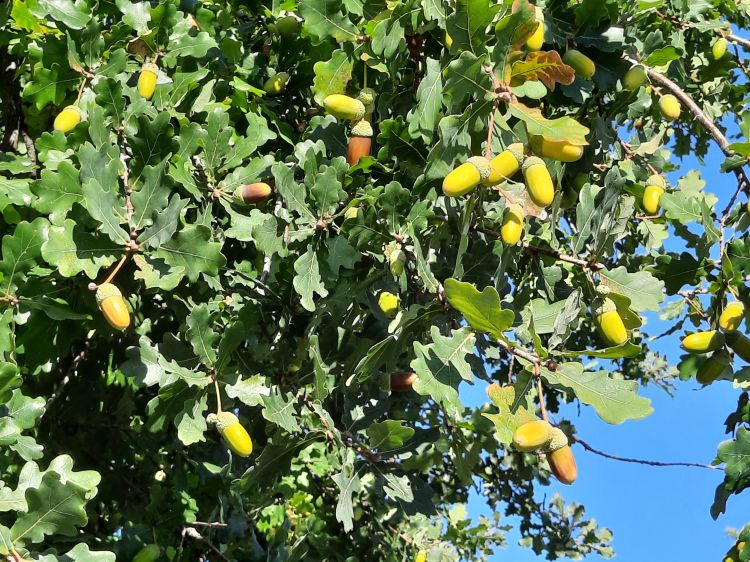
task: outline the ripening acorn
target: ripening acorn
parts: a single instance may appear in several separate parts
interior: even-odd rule
[[[557,450],[546,454],[547,459],[553,474],[561,483],[569,485],[573,483],[577,478],[577,466],[570,446],[567,445]]]
[[[539,51],[542,47],[544,43],[544,23],[543,19],[539,19],[538,24],[531,36],[527,39],[526,43],[526,47],[528,51]]]
[[[666,94],[659,99],[659,107],[661,112],[664,117],[671,121],[673,121],[679,118],[681,113],[681,106],[679,101],[673,94]]]
[[[391,374],[390,379],[390,388],[392,392],[408,392],[412,390],[413,384],[417,379],[417,373],[409,371],[405,371],[403,372],[396,372]]]
[[[576,49],[568,49],[562,58],[563,62],[573,68],[578,76],[587,80],[591,79],[595,73],[596,69],[595,63],[588,57]]]
[[[54,129],[66,133],[74,129],[81,121],[81,111],[77,105],[68,105],[58,114],[54,121]]]
[[[698,332],[685,336],[682,340],[681,345],[683,349],[691,353],[706,353],[718,350],[724,345],[725,339],[723,333],[714,330]]]
[[[261,182],[254,183],[238,187],[234,193],[235,200],[241,203],[248,204],[256,204],[264,202],[271,196],[272,188],[267,183]]]
[[[543,160],[538,157],[533,156],[526,159],[522,167],[527,190],[533,203],[539,207],[545,207],[551,204],[554,199],[555,192],[553,182],[548,170]]]
[[[648,214],[653,215],[657,214],[659,210],[660,200],[665,191],[666,183],[663,177],[657,174],[654,174],[647,179],[643,195],[642,204],[644,209]]]
[[[718,379],[731,362],[731,356],[725,349],[719,349],[710,356],[698,369],[696,375],[696,380],[703,385],[708,385]]]
[[[103,283],[97,288],[96,295],[97,303],[105,318],[110,325],[117,330],[124,331],[130,324],[130,315],[128,309],[120,291],[116,286],[111,283]]]
[[[445,195],[449,197],[456,197],[464,195],[474,190],[479,184],[488,180],[491,173],[491,166],[490,161],[483,157],[471,157],[464,163],[460,165],[449,173],[444,179],[442,187]]]
[[[519,171],[524,160],[524,152],[522,143],[513,143],[499,154],[490,160],[490,166],[491,168],[489,176],[485,182],[486,185],[491,186],[497,185],[504,181],[509,179]]]
[[[342,94],[333,94],[326,97],[323,103],[326,110],[332,115],[340,119],[354,121],[359,121],[365,116],[365,106],[361,101]]]
[[[519,451],[524,452],[532,452],[547,446],[552,438],[552,427],[546,420],[535,420],[521,425],[514,431],[512,439],[513,446]]]
[[[387,318],[392,319],[397,315],[399,307],[399,297],[391,292],[384,291],[379,294],[378,303],[379,307],[383,313]]]
[[[406,254],[402,249],[398,248],[388,254],[389,268],[392,275],[397,278],[403,273],[406,261]]]
[[[276,20],[275,25],[275,32],[282,37],[289,37],[298,35],[300,27],[300,22],[294,15],[287,15]]]
[[[541,136],[533,136],[530,140],[530,145],[534,153],[540,156],[563,162],[574,162],[580,160],[584,151],[584,146],[576,145],[570,143],[566,141],[550,141]]]
[[[289,74],[285,72],[280,72],[269,78],[265,83],[263,88],[266,93],[270,95],[279,95],[285,92],[289,78]]]
[[[133,558],[132,557],[132,562],[154,562],[158,560],[161,554],[161,550],[159,546],[155,544],[150,544],[145,546],[137,552]]]
[[[726,338],[727,343],[734,353],[746,362],[750,363],[750,340],[742,333],[736,331],[727,333]]]
[[[373,131],[371,124],[364,119],[357,122],[352,128],[351,135],[348,143],[347,156],[347,161],[351,167],[356,165],[362,157],[369,156],[371,151]]]
[[[154,93],[157,83],[159,69],[157,65],[151,62],[146,62],[143,66],[139,75],[137,86],[139,94],[145,99],[150,100]]]
[[[631,91],[639,89],[647,80],[647,73],[645,69],[642,65],[634,65],[626,72],[622,79],[623,88]]]
[[[237,416],[230,412],[223,411],[216,414],[208,414],[207,419],[208,423],[215,423],[218,430],[229,448],[237,455],[243,457],[247,457],[252,453],[253,447],[252,441],[246,429],[241,425]]]
[[[415,557],[415,562],[426,562],[427,558],[427,551],[425,550],[419,550],[416,556]]]
[[[712,54],[714,59],[717,60],[721,59],[726,54],[727,50],[728,43],[726,38],[720,37],[713,43],[712,48]]]
[[[524,222],[524,215],[522,207],[517,204],[510,204],[505,212],[501,228],[501,240],[507,245],[511,246],[517,244],[520,239],[523,232]]]
[[[610,346],[616,346],[621,345],[627,342],[629,338],[628,332],[613,300],[606,296],[598,300],[593,312],[596,323],[603,340]]]
[[[444,38],[444,42],[447,49],[450,50],[452,46],[453,42],[453,40],[449,33],[445,30]]]
[[[719,326],[723,331],[728,332],[736,331],[739,327],[744,317],[744,304],[740,301],[733,301],[726,306],[722,312],[719,319]]]

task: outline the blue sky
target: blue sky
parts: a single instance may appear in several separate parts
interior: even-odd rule
[[[723,471],[681,467],[653,467],[601,458],[578,445],[574,447],[580,477],[571,487],[555,483],[548,488],[538,487],[538,498],[550,498],[557,491],[569,502],[574,501],[586,505],[588,517],[613,530],[616,560],[623,562],[673,561],[678,560],[689,562],[720,561],[734,542],[727,534],[727,528],[739,529],[750,520],[750,494],[735,496],[728,501],[726,513],[714,522],[709,512],[716,486],[723,480]],[[673,398],[655,387],[642,388],[640,393],[652,399],[654,414],[643,420],[626,422],[618,426],[608,425],[597,417],[592,408],[572,404],[558,418],[570,419],[576,426],[580,436],[594,447],[615,455],[671,462],[679,461],[709,464],[714,460],[718,443],[729,438],[724,431],[724,420],[735,408],[740,391],[733,388],[731,382],[719,381],[704,389],[693,380],[678,383]],[[718,171],[724,156],[714,146],[703,164],[693,157],[673,161],[681,168],[667,176],[674,187],[679,177],[694,169],[700,170],[708,191],[719,197],[718,210],[722,211],[737,186],[734,174],[723,174]],[[508,547],[491,559],[524,562],[543,560],[528,549],[518,546],[519,534],[512,530],[508,535]],[[676,364],[681,354],[679,347],[680,334],[653,343],[654,348],[666,354],[671,364]],[[467,404],[476,405],[487,401],[483,385],[462,389],[462,396]],[[661,333],[667,325],[651,313],[647,318],[647,330],[651,335]],[[488,512],[486,506],[478,496],[470,502],[469,511],[472,515]],[[599,561],[604,559],[592,554],[586,560]],[[518,523],[511,518],[504,523]],[[735,359],[735,367],[742,361]]]

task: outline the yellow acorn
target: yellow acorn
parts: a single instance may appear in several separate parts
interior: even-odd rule
[[[746,362],[750,363],[750,340],[742,333],[736,331],[727,333],[726,338],[727,343],[732,350],[742,359]]]
[[[594,62],[588,57],[576,49],[568,49],[562,58],[563,62],[573,68],[578,76],[587,80],[591,79],[595,73],[596,68]]]
[[[151,62],[147,62],[143,66],[139,75],[137,86],[138,91],[141,96],[146,99],[151,99],[154,93],[157,83],[158,74],[159,70],[157,65]]]
[[[606,343],[611,346],[616,346],[621,345],[628,341],[629,335],[624,323],[617,310],[615,303],[607,296],[599,300],[593,312],[594,318],[599,329],[600,334]]]
[[[519,171],[524,159],[523,143],[513,143],[499,154],[490,160],[491,169],[490,174],[485,183],[486,185],[491,186],[496,185],[510,178]]]
[[[671,94],[666,94],[659,99],[659,107],[661,112],[664,117],[671,121],[678,119],[681,113],[681,105],[677,98]]]
[[[715,330],[699,332],[688,335],[683,338],[681,344],[684,349],[691,353],[705,353],[715,351],[719,349],[724,345],[725,339],[723,334]]]
[[[728,43],[724,37],[720,37],[713,43],[712,48],[712,54],[714,59],[717,60],[721,59],[726,54]]]
[[[744,304],[740,301],[733,301],[726,306],[722,312],[719,319],[719,326],[723,331],[728,332],[736,331],[739,327],[744,317]]]
[[[533,151],[538,155],[547,158],[553,159],[562,162],[574,162],[578,160],[582,157],[584,150],[584,146],[575,145],[565,141],[550,141],[541,136],[535,136],[530,139],[530,144]]]
[[[54,129],[66,133],[74,129],[81,121],[81,111],[77,105],[68,105],[58,114],[54,121]]]
[[[237,416],[230,412],[223,411],[216,414],[208,414],[207,419],[208,423],[215,423],[218,430],[228,446],[237,456],[246,457],[252,453],[253,447],[252,441],[246,429],[241,425]]]
[[[703,385],[708,385],[715,381],[724,371],[731,361],[731,358],[727,350],[721,349],[712,354],[698,369],[696,375],[696,380]]]
[[[333,94],[328,96],[324,100],[324,106],[329,113],[340,119],[355,121],[361,120],[365,114],[365,106],[361,101],[342,94]]]
[[[389,268],[392,275],[397,278],[403,273],[406,261],[406,254],[402,249],[398,248],[388,254]]]
[[[456,197],[464,195],[474,190],[479,184],[488,180],[491,173],[491,166],[490,161],[483,157],[471,157],[465,162],[450,172],[444,179],[442,188],[445,195],[449,197]]]
[[[577,466],[570,446],[567,445],[555,451],[547,453],[547,459],[553,473],[560,482],[564,484],[572,484],[577,478]]]
[[[654,174],[647,179],[643,195],[642,204],[644,209],[648,214],[653,215],[657,214],[659,210],[659,206],[661,197],[665,192],[666,182],[663,177],[657,174]]]
[[[159,558],[161,554],[161,550],[159,546],[155,544],[149,544],[140,549],[133,558],[131,562],[156,562]]]
[[[444,38],[445,45],[448,50],[450,50],[454,41],[447,31],[445,31]]]
[[[128,309],[120,291],[116,286],[111,283],[104,283],[97,288],[96,295],[97,303],[105,318],[110,325],[114,328],[121,331],[126,329],[130,324],[130,315]]]
[[[416,556],[415,557],[415,562],[426,562],[427,558],[427,551],[425,550],[419,550]]]
[[[544,23],[543,19],[539,19],[538,24],[531,36],[527,39],[526,43],[526,47],[528,51],[539,51],[542,47],[544,43]]]
[[[517,244],[520,239],[523,232],[524,220],[524,215],[522,207],[516,204],[510,204],[506,210],[501,228],[501,238],[504,243],[511,246]]]
[[[533,156],[526,159],[522,167],[525,181],[528,192],[533,203],[539,207],[545,207],[551,204],[554,199],[555,194],[552,179],[543,160],[537,157]]]
[[[622,79],[623,88],[631,91],[636,90],[642,86],[647,80],[647,73],[645,69],[642,65],[634,65],[626,72]]]
[[[519,426],[515,431],[512,438],[513,445],[518,450],[522,452],[532,452],[547,446],[552,438],[552,427],[546,420],[534,420],[536,421],[527,422]]]
[[[395,318],[398,312],[399,306],[399,297],[396,295],[386,291],[380,293],[378,300],[378,305],[385,316],[390,319]]]
[[[289,74],[285,72],[280,72],[269,78],[265,83],[263,88],[266,93],[270,95],[279,95],[285,92],[287,83],[289,79]]]
[[[255,204],[264,202],[269,198],[272,192],[272,188],[267,183],[259,182],[254,183],[238,187],[234,192],[234,197],[237,202],[248,204]]]

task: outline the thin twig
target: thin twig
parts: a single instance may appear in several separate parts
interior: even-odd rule
[[[508,341],[503,339],[497,340],[498,344],[502,347],[509,353],[513,355],[521,358],[533,364],[541,364],[541,358],[535,354],[527,351],[520,347],[513,345]]]
[[[698,463],[680,462],[665,462],[631,458],[618,456],[603,452],[593,447],[585,441],[576,436],[572,436],[572,440],[580,444],[587,450],[595,454],[606,458],[623,462],[634,463],[652,466],[664,467],[675,466],[694,467],[715,470],[722,470],[722,467]]]
[[[548,413],[546,407],[545,399],[543,387],[541,376],[541,369],[539,363],[533,363],[533,370],[534,376],[536,380],[537,389],[541,414],[544,421],[549,421],[548,417]]]
[[[183,538],[186,536],[202,542],[208,546],[212,551],[216,553],[218,557],[226,562],[229,562],[229,559],[225,557],[223,553],[207,539],[193,527],[184,527],[182,533]]]
[[[524,243],[524,248],[533,253],[540,254],[555,258],[555,259],[580,266],[580,267],[594,271],[599,271],[605,268],[604,265],[592,260],[586,260],[577,257],[564,254],[556,250],[549,249],[536,246],[530,244]]]
[[[724,37],[731,42],[742,46],[743,48],[750,49],[750,40],[741,37],[733,34],[724,34]]]

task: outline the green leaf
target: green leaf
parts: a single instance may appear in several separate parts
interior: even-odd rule
[[[431,140],[438,120],[441,114],[443,89],[442,75],[439,60],[427,58],[426,63],[426,75],[420,82],[417,92],[417,105],[409,115],[409,131],[412,136],[420,135],[428,144]]]
[[[218,242],[211,242],[212,231],[209,227],[202,225],[188,225],[176,235],[174,239],[160,247],[157,253],[168,265],[184,267],[185,274],[191,282],[195,283],[201,273],[214,277],[218,274],[218,270],[226,264],[226,260],[221,253],[222,244]]]
[[[514,319],[514,313],[510,310],[502,310],[500,302],[500,297],[495,288],[491,286],[485,287],[481,293],[471,284],[450,278],[445,281],[445,292],[448,302],[456,309],[463,314],[469,324],[476,330],[480,332],[489,333],[494,339],[499,339],[504,331],[508,330],[512,326]]]
[[[84,184],[82,192],[85,206],[91,216],[100,223],[100,228],[114,243],[123,246],[130,240],[129,234],[122,225],[126,222],[125,200],[117,192],[118,184],[107,183],[106,187],[100,184],[98,180],[91,178]]]
[[[293,280],[293,284],[294,288],[301,297],[301,303],[304,308],[309,311],[315,311],[314,293],[316,293],[321,297],[326,297],[328,292],[322,282],[319,269],[318,256],[312,244],[294,263],[294,269],[296,274]]]
[[[338,276],[340,268],[352,269],[361,257],[361,253],[352,247],[345,237],[342,236],[326,239],[326,245],[328,250],[327,263],[329,268],[334,276]]]
[[[352,495],[358,492],[362,489],[362,484],[352,462],[344,462],[341,471],[332,475],[332,480],[336,483],[340,490],[339,496],[336,508],[336,519],[343,524],[345,532],[350,532],[353,528],[353,514]],[[347,453],[344,454],[349,457]]]
[[[492,93],[492,83],[489,74],[482,68],[487,62],[487,55],[476,56],[469,51],[463,51],[458,58],[452,61],[448,66],[447,78],[444,89],[445,93],[451,94],[451,103],[454,107],[462,105],[466,99],[475,97],[482,98]],[[431,132],[435,124],[433,120]]]
[[[291,433],[300,432],[300,427],[296,419],[296,414],[295,407],[296,399],[292,394],[284,398],[277,390],[267,395],[262,397],[264,407],[262,413],[264,418]]]
[[[219,335],[212,329],[211,322],[211,312],[208,305],[203,304],[194,307],[191,312],[186,321],[188,328],[188,337],[194,351],[204,365],[212,367],[216,361],[217,357],[215,347],[219,339]]]
[[[25,221],[18,224],[11,234],[7,234],[2,238],[0,266],[0,273],[3,277],[1,289],[3,293],[11,293],[23,280],[27,272],[35,266],[41,257],[42,244],[47,240],[49,223],[44,218],[40,217],[30,223]]]
[[[553,386],[560,386],[572,390],[580,401],[593,407],[601,419],[610,424],[619,424],[629,419],[641,419],[650,415],[653,411],[650,400],[637,395],[638,381],[618,379],[604,371],[584,371],[583,364],[572,362],[560,363],[556,371],[550,371],[546,366],[542,364],[541,373],[545,380]]]
[[[499,412],[495,414],[482,413],[482,415],[492,421],[496,430],[496,437],[501,444],[510,445],[515,430],[521,425],[537,418],[524,406],[525,396],[515,386],[503,386],[493,383],[488,387],[487,392],[494,405],[498,407]]]
[[[151,19],[150,6],[147,2],[138,2],[134,3],[129,0],[116,0],[116,4],[118,8],[123,15],[123,22],[135,30],[137,34],[142,35],[146,34],[149,30],[148,25]]]
[[[74,2],[71,0],[36,0],[33,12],[38,17],[43,18],[48,17],[62,23],[66,26],[72,29],[80,29],[84,28],[92,16],[87,2]]]
[[[601,270],[600,275],[602,283],[614,291],[629,298],[631,302],[631,308],[637,312],[647,310],[660,311],[659,305],[664,299],[664,283],[647,271],[639,271],[635,273],[629,273],[623,265],[612,270]]]
[[[330,60],[326,61],[318,61],[313,66],[314,77],[312,89],[316,103],[322,105],[326,96],[333,94],[341,94],[346,93],[347,85],[352,75],[353,64],[349,56],[344,50],[338,49],[332,53]]]
[[[485,47],[486,35],[485,31],[492,21],[495,15],[500,8],[500,4],[487,0],[457,0],[456,5],[456,11],[447,17],[447,31],[453,40],[452,50],[468,50],[474,53],[481,52]]]
[[[724,469],[725,473],[724,486],[726,490],[736,494],[749,487],[750,487],[750,430],[740,426],[737,431],[735,439],[722,442],[718,447],[717,456],[714,464],[725,463]]]
[[[46,262],[56,267],[61,275],[65,277],[73,277],[84,271],[91,280],[95,278],[100,270],[114,263],[122,253],[122,249],[111,241],[108,236],[96,232],[92,234],[88,233],[86,229],[71,219],[67,219],[59,226],[50,225],[48,232],[48,237],[42,246],[42,255]]]
[[[82,202],[82,189],[79,179],[79,172],[68,162],[62,161],[56,171],[46,169],[41,172],[41,179],[32,184],[32,190],[38,199],[34,201],[33,205],[36,210],[42,213],[48,214],[50,221],[54,224],[61,224],[74,204]],[[0,178],[0,189],[2,189],[2,180]]]
[[[353,24],[341,13],[341,0],[307,0],[299,5],[301,15],[304,20],[303,29],[305,33],[321,42],[330,37],[340,42],[357,40],[357,31]]]
[[[403,425],[403,421],[389,420],[374,423],[367,428],[366,432],[370,441],[370,447],[376,450],[389,451],[400,447],[413,436],[415,432],[413,428]]]
[[[497,42],[493,50],[492,60],[495,66],[494,74],[502,80],[507,76],[511,60],[510,54],[517,50],[520,46],[534,31],[536,26],[535,9],[527,0],[514,1],[512,13],[502,18],[497,24],[496,31]]]

